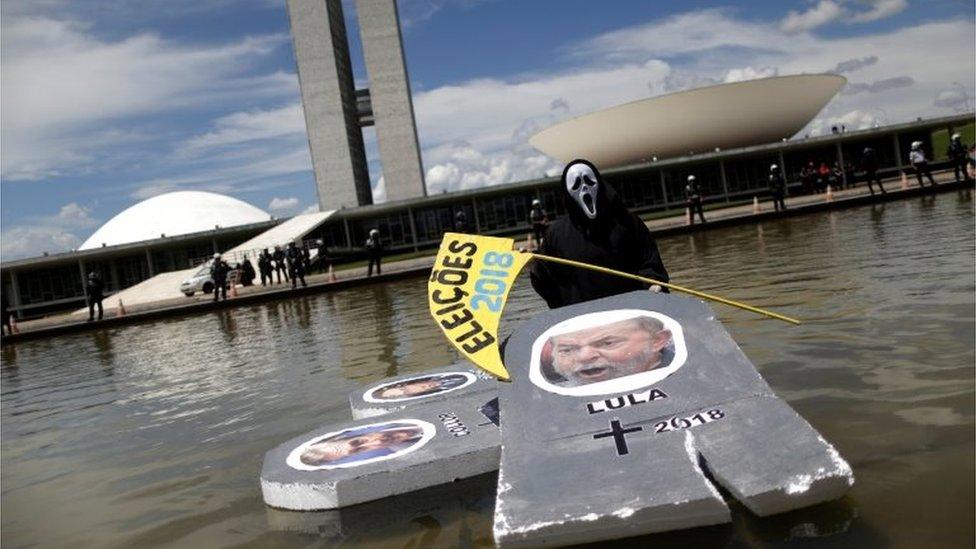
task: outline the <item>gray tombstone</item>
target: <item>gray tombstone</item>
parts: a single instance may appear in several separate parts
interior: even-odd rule
[[[492,376],[466,362],[460,362],[450,366],[422,373],[405,375],[388,378],[352,392],[349,396],[350,405],[353,418],[358,419],[388,414],[417,405],[424,405],[482,393],[497,393],[498,381]]]
[[[580,543],[728,522],[731,515],[715,484],[727,490],[753,512],[765,516],[841,497],[854,482],[850,467],[818,433],[775,395],[705,303],[688,297],[639,291],[549,311],[519,326],[506,345],[505,362],[513,380],[500,391],[502,451],[494,524],[495,541],[501,545],[558,545]]]
[[[295,438],[268,452],[265,457],[261,475],[262,492],[265,503],[273,507],[291,510],[310,510],[333,509],[438,485],[496,470],[498,466],[500,436],[496,418],[489,417],[483,410],[485,399],[475,395],[411,409],[379,418],[363,419],[340,425],[325,427]]]

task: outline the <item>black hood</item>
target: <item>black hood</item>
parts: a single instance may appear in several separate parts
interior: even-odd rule
[[[561,179],[560,186],[565,208],[569,217],[576,226],[591,226],[601,224],[615,216],[618,209],[623,207],[622,203],[612,186],[606,182],[595,165],[584,159],[576,159],[566,164],[564,168]],[[594,219],[590,219],[582,210],[567,188],[566,179],[568,170],[573,164],[583,163],[591,168],[597,179],[598,188],[596,210],[598,216]]]

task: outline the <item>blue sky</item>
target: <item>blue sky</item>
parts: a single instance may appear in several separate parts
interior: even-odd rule
[[[855,128],[959,112],[974,103],[974,14],[972,2],[949,0],[801,0],[752,3],[615,1],[400,0],[399,9],[429,192],[478,187],[542,176],[559,166],[527,145],[530,134],[560,120],[627,101],[708,84],[782,74],[834,71],[844,74],[850,83],[802,133],[817,133],[837,122]],[[137,201],[169,190],[211,190],[231,195],[279,216],[296,214],[317,204],[312,177],[284,0],[170,0],[163,2],[124,0],[6,0],[2,3],[0,134],[0,251],[4,260],[75,248],[102,223]],[[355,3],[344,2],[357,81],[368,86],[355,30]],[[378,201],[384,194],[373,132],[365,131],[371,175]]]

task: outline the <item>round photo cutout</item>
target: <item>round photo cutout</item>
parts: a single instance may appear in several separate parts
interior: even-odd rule
[[[393,382],[381,384],[366,391],[363,395],[365,402],[378,403],[401,402],[443,394],[469,386],[476,381],[476,377],[473,373],[460,371],[434,374],[427,374]]]
[[[565,320],[549,328],[533,342],[529,376],[535,385],[551,393],[569,396],[591,396],[634,391],[661,381],[679,369],[686,362],[687,352],[681,325],[671,317],[652,311],[628,309],[621,309],[585,314]]]
[[[306,471],[354,467],[391,459],[408,454],[422,447],[435,436],[436,430],[432,424],[421,420],[407,419],[364,425],[333,432],[310,439],[293,450],[286,459],[286,463],[293,468]]]

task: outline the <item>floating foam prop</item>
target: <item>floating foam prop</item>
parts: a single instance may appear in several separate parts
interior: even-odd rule
[[[322,428],[293,439],[266,453],[261,474],[261,487],[265,503],[273,507],[291,510],[312,510],[333,509],[405,493],[497,470],[499,460],[499,433],[496,408],[486,407],[485,397],[473,396],[421,406],[377,418],[370,418]]]
[[[483,393],[487,395],[485,399],[493,398],[499,383],[494,377],[468,363],[460,362],[451,366],[430,371],[388,378],[352,392],[349,397],[351,411],[353,419],[359,419],[384,415],[418,405],[425,405]]]
[[[729,522],[731,514],[717,487],[721,487],[760,517],[840,498],[854,482],[851,469],[832,446],[785,402],[777,397],[703,301],[674,295],[639,291],[549,311],[524,323],[512,334],[505,348],[504,363],[513,379],[500,390],[502,450],[494,523],[495,542],[503,546],[575,544]]]

